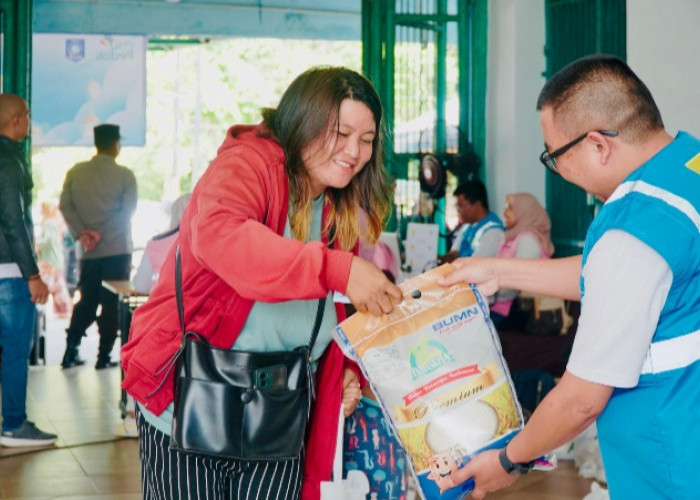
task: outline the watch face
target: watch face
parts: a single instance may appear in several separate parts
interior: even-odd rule
[[[528,464],[518,463],[514,463],[513,466],[512,474],[522,475],[526,474],[531,470],[531,466]]]

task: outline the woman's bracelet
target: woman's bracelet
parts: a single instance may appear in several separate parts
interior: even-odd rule
[[[28,280],[29,281],[36,280],[40,279],[40,274],[38,273],[34,275],[29,277]]]

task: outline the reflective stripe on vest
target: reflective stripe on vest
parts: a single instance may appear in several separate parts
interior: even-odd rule
[[[671,206],[688,216],[700,233],[700,215],[693,205],[685,199],[674,194],[668,191],[640,180],[635,181],[628,181],[620,185],[605,203],[610,203],[619,199],[630,193],[635,192],[661,200]]]
[[[700,359],[700,330],[694,332],[667,340],[656,342],[651,344],[647,353],[641,372],[643,374],[657,374],[668,371],[687,367]]]

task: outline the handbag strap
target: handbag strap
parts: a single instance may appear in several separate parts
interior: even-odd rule
[[[184,308],[182,296],[182,283],[181,260],[179,242],[176,247],[175,260],[175,283],[176,297],[179,321],[184,343],[184,338],[186,334],[186,330],[184,316]]]
[[[315,320],[310,341],[309,346],[309,356],[313,348],[319,332],[320,326],[322,322],[324,309],[325,305],[326,298],[324,295],[319,301]]]
[[[186,335],[186,329],[184,315],[184,307],[182,295],[182,281],[181,258],[179,242],[176,247],[175,258],[175,284],[177,305],[179,320],[183,338],[183,345]],[[323,317],[323,314],[325,306],[326,297],[324,295],[319,301],[315,320],[308,348],[310,353],[311,353],[319,332]]]

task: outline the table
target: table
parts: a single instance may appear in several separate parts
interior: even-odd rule
[[[140,293],[135,290],[133,284],[130,280],[102,280],[102,287],[119,296],[118,309],[120,337],[122,346],[127,342],[131,321],[132,314],[136,307],[142,304],[147,300],[148,296]],[[122,418],[126,417],[127,413],[126,405],[127,399],[126,393],[122,388],[121,392],[120,407]]]
[[[119,296],[119,327],[121,334],[122,345],[128,340],[128,336],[131,320],[131,315],[134,309],[145,302],[148,296],[140,293],[135,290],[133,283],[129,280],[102,280],[102,287]]]

